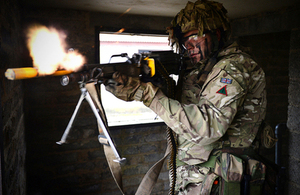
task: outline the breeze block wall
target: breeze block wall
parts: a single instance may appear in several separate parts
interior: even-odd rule
[[[274,130],[276,125],[280,123],[287,123],[288,103],[289,69],[289,62],[290,40],[290,34],[289,30],[284,32],[274,33],[269,33],[256,35],[246,36],[239,37],[240,44],[251,48],[250,52],[253,58],[263,69],[265,73],[266,77],[267,105],[267,111],[265,121],[271,125]],[[262,150],[259,152],[264,156],[273,161],[275,160],[275,148]],[[285,147],[286,149],[286,142]]]
[[[290,31],[275,33],[269,33],[257,35],[239,37],[240,44],[251,48],[250,52],[255,61],[262,67],[265,72],[266,76],[267,104],[267,110],[266,121],[274,128],[279,123],[286,122],[287,120],[288,101],[289,71],[289,62],[290,40]]]
[[[27,151],[27,172],[28,194],[57,194],[68,194],[72,195],[81,194],[108,194],[121,194],[113,180],[102,147],[97,138],[98,134],[96,119],[88,103],[84,101],[67,140],[69,144],[57,145],[56,142],[60,140],[80,97],[80,89],[78,83],[72,83],[64,87],[60,85],[60,77],[48,77],[30,79],[25,81],[25,112]],[[144,175],[152,165],[164,155],[166,147],[166,125],[162,123],[151,125],[127,126],[110,128],[111,134],[116,143],[121,156],[127,158],[127,162],[122,167],[124,189],[127,195],[134,194]],[[95,34],[95,26],[108,26],[110,21],[116,21],[111,27],[116,29],[129,23],[132,30],[140,27],[139,23],[135,23],[130,19],[135,17],[124,16],[123,21],[118,15],[100,14],[74,10],[52,9],[24,8],[25,27],[35,23],[55,27],[66,32],[68,45],[74,48],[87,57],[88,63],[95,63],[95,38],[100,35]],[[169,187],[169,182],[167,165],[165,165],[152,194],[167,194]],[[146,19],[151,25],[157,20]]]
[[[279,10],[274,12],[270,12],[244,18],[236,19],[232,21],[233,33],[234,37],[252,41],[254,37],[259,38],[251,44],[256,45],[256,49],[263,53],[258,53],[258,60],[262,60],[262,66],[265,70],[267,76],[267,84],[273,88],[268,87],[268,102],[269,102],[267,119],[272,122],[273,126],[277,123],[286,122],[288,128],[282,132],[282,150],[280,156],[281,161],[286,170],[283,180],[285,184],[281,186],[284,190],[283,194],[298,194],[300,187],[298,184],[299,178],[299,154],[298,150],[299,146],[299,74],[299,37],[300,17],[299,12],[300,8],[299,3],[297,5]],[[271,150],[265,155],[273,155],[273,150]],[[269,50],[265,49],[269,44]],[[289,47],[288,54],[286,53]]]
[[[0,194],[7,194],[26,195],[26,176],[25,165],[26,145],[24,137],[24,130],[23,91],[22,81],[9,81],[4,76],[6,69],[13,68],[22,67],[23,63],[24,49],[23,37],[20,32],[22,31],[20,11],[20,6],[17,0],[10,1],[0,1],[0,80],[0,112],[1,116],[0,121],[0,143],[1,169],[0,182],[1,180],[0,189]]]

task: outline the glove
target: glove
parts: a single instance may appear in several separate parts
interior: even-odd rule
[[[120,73],[121,72],[115,72],[112,77],[113,78],[106,81],[108,82],[105,82],[105,86],[106,90],[112,93],[116,97],[125,101],[132,101],[134,100],[139,101],[143,101],[144,104],[149,107],[155,95],[159,88],[155,86],[151,83],[142,83],[138,77],[129,77]]]
[[[106,82],[104,83],[105,85],[106,90],[110,92],[118,98],[123,100],[126,101],[133,101],[134,99],[133,97],[140,85],[140,81],[139,78],[137,78],[129,77],[118,72],[115,72],[112,77],[112,79],[110,79]]]

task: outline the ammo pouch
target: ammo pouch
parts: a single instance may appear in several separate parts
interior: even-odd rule
[[[265,179],[266,167],[263,163],[253,159],[246,155],[243,155],[241,158],[236,156],[229,153],[219,153],[215,159],[215,167],[211,173],[206,176],[202,184],[201,193],[199,194],[204,194],[211,195],[209,194],[230,195],[258,195],[262,193],[263,186]]]

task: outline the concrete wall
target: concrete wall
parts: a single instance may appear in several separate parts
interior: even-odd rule
[[[290,70],[289,75],[290,79],[289,92],[289,96],[288,119],[288,126],[289,130],[288,134],[290,138],[288,144],[289,152],[288,161],[289,185],[288,189],[289,194],[298,194],[300,189],[299,181],[300,179],[299,173],[300,171],[300,157],[298,147],[299,149],[300,137],[300,122],[299,117],[300,111],[299,107],[300,107],[299,85],[300,65],[300,28],[293,28],[291,32],[290,51]]]
[[[0,79],[0,99],[1,103],[0,108],[0,112],[1,116],[0,121],[0,138],[1,174],[2,180],[0,190],[0,194],[15,194],[22,195],[26,194],[26,177],[25,164],[26,146],[24,136],[24,131],[23,92],[23,86],[21,81],[12,82],[7,80],[4,76],[4,73],[7,68],[17,67],[21,67],[24,54],[24,47],[23,38],[20,32],[22,31],[21,23],[20,8],[17,0],[10,1],[0,1]]]

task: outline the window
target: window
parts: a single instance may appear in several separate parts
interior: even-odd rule
[[[171,50],[171,48],[168,44],[168,40],[167,36],[149,35],[138,35],[120,34],[100,33],[99,37],[100,43],[100,63],[119,62],[125,62],[127,58],[115,57],[110,60],[111,56],[116,54],[127,53],[130,58],[135,53],[141,53],[146,51]],[[134,102],[127,102],[120,100],[115,97],[110,93],[105,90],[103,85],[101,92],[103,105],[106,113],[109,126],[114,126],[149,123],[162,122],[162,121],[152,110],[145,106],[144,106],[142,102],[132,101]]]

